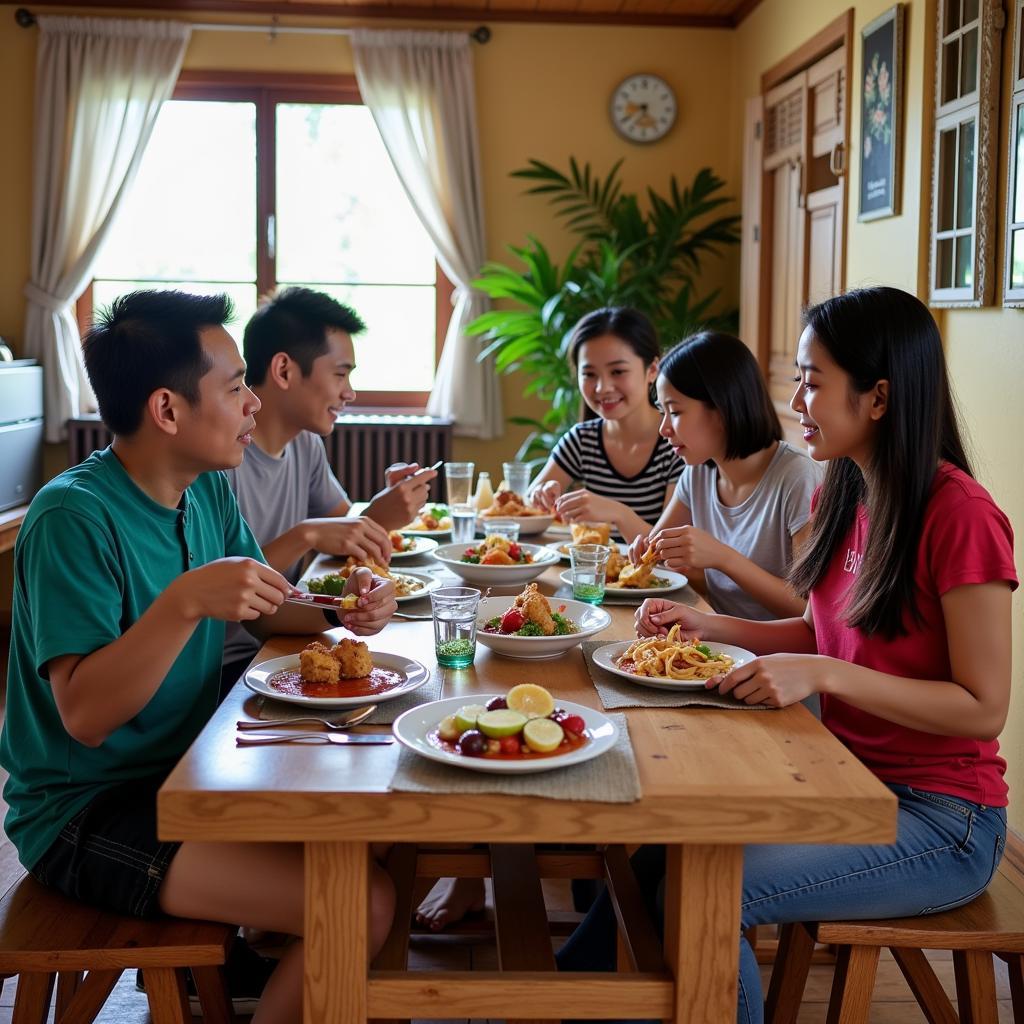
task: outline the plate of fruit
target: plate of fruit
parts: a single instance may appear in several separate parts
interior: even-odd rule
[[[547,689],[529,682],[512,687],[506,694],[488,694],[477,698],[455,697],[420,705],[404,713],[393,724],[393,733],[399,742],[418,754],[432,760],[480,772],[518,774],[546,771],[587,761],[613,748],[619,732],[614,722],[601,712],[569,701],[557,701]]]
[[[497,535],[490,535],[478,544],[450,544],[439,547],[433,555],[452,572],[473,584],[496,585],[518,585],[534,579],[540,575],[550,566],[557,564],[558,554],[542,546],[509,541],[505,538]]]

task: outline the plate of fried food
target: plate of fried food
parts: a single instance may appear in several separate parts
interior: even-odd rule
[[[399,531],[401,534],[431,537],[441,537],[450,534],[452,526],[452,520],[448,506],[443,504],[431,504],[421,509],[414,521]]]
[[[656,596],[680,589],[688,584],[688,578],[683,574],[661,568],[656,568],[656,552],[654,548],[648,549],[638,566],[631,563],[626,555],[612,547],[606,570],[605,599],[632,599]],[[560,580],[572,587],[572,569],[567,569],[560,574]]]
[[[471,545],[461,544],[442,545],[434,553],[434,557],[452,572],[473,584],[494,585],[517,585],[536,578],[550,566],[558,563],[557,553],[543,546],[510,541],[506,538],[495,534],[488,536],[480,543]]]
[[[417,754],[431,760],[480,772],[500,774],[523,774],[545,771],[581,763],[603,754],[614,746],[619,732],[614,722],[602,712],[567,701],[557,701],[549,691],[535,684],[525,683],[512,687],[507,693],[449,698],[416,706],[403,714],[393,723],[393,733],[399,742]]]
[[[542,533],[550,526],[554,519],[553,515],[527,503],[523,497],[511,490],[499,490],[495,496],[493,504],[480,514],[478,524],[480,529],[486,533],[488,519],[500,518],[518,523],[520,528],[520,535],[524,536]]]
[[[356,568],[364,567],[370,569],[375,575],[392,581],[395,585],[396,602],[411,601],[424,597],[442,585],[441,581],[427,573],[411,571],[398,572],[371,562],[360,561],[351,556],[343,564],[325,573],[305,577],[298,582],[297,589],[308,594],[334,597],[338,599],[335,603],[345,610],[355,607],[355,601],[349,601],[347,605],[341,602],[347,599],[342,597],[348,578]]]
[[[438,542],[432,538],[419,533],[409,535],[397,530],[393,530],[388,532],[392,547],[391,557],[393,561],[406,559],[433,551],[438,547]]]
[[[611,623],[611,616],[606,610],[581,601],[546,598],[535,583],[529,583],[517,597],[489,597],[481,600],[477,616],[477,641],[499,654],[514,658],[533,660],[558,657],[588,638],[606,629]]]
[[[253,692],[275,700],[321,708],[339,708],[383,702],[403,696],[425,684],[430,678],[430,673],[424,665],[403,655],[370,651],[366,643],[348,637],[333,646],[315,640],[297,654],[270,659],[248,669],[243,682]]]
[[[610,643],[595,650],[593,656],[594,663],[610,672],[640,685],[665,689],[704,689],[708,679],[724,674],[754,659],[755,655],[744,649],[731,645],[684,638],[678,623],[673,625],[666,636],[642,637],[634,641]]]

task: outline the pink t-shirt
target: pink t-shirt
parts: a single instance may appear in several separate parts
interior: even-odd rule
[[[878,634],[871,636],[846,625],[843,610],[864,558],[869,520],[863,507],[824,577],[810,594],[818,653],[897,676],[939,681],[952,679],[946,630],[940,597],[957,586],[1008,580],[1015,589],[1018,583],[1013,558],[1013,533],[1009,521],[982,486],[962,471],[944,462],[938,470],[925,513],[915,572],[916,594],[921,621],[905,616],[908,633],[890,640]],[[951,795],[989,806],[1006,806],[1005,762],[998,754],[998,742],[936,735],[895,724],[827,695],[821,695],[822,721],[853,753],[883,781]]]

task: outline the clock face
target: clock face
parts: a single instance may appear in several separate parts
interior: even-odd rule
[[[613,124],[617,131],[628,140],[642,143],[655,141],[664,137],[674,124],[677,114],[676,98],[671,86],[660,77],[649,74],[637,74],[627,78],[616,88],[611,100],[610,111]]]

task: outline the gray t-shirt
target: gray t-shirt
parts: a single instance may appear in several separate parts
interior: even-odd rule
[[[774,576],[785,577],[792,559],[792,536],[809,521],[811,496],[822,479],[824,469],[807,454],[782,441],[779,445],[762,478],[750,496],[738,506],[728,507],[719,500],[717,489],[718,469],[713,465],[687,466],[677,484],[676,496],[690,511],[693,524],[734,549]],[[709,602],[716,612],[756,620],[770,620],[778,617],[745,593],[731,578],[717,570],[710,569],[705,572]]]
[[[317,435],[304,431],[288,444],[280,457],[272,457],[252,443],[246,450],[242,465],[224,472],[242,514],[259,544],[263,547],[305,519],[328,516],[341,502],[349,502],[346,492],[334,475],[328,462],[324,445]],[[228,622],[224,653],[224,663],[255,654],[260,644],[240,624]],[[302,572],[304,560],[300,559],[283,573],[292,583],[296,582]]]

